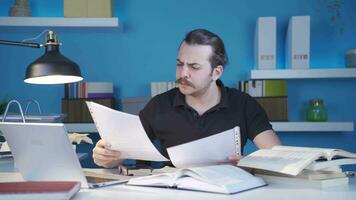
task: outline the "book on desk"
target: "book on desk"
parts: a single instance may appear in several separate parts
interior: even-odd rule
[[[277,146],[270,149],[261,149],[254,152],[240,160],[237,166],[255,169],[256,175],[261,177],[268,183],[272,183],[309,186],[322,188],[325,187],[348,184],[348,178],[339,166],[345,165],[356,164],[356,154],[339,149],[323,148],[300,147],[286,146]]]
[[[230,165],[211,165],[213,166],[195,167],[180,169],[175,172],[156,174],[157,175],[139,177],[130,179],[127,184],[130,185],[159,187],[174,188],[178,189],[199,191],[228,194],[232,194],[261,187],[267,185],[262,179],[254,176],[240,168]]]
[[[4,182],[0,183],[0,199],[5,199],[9,200],[13,199],[32,200],[48,199],[55,200],[64,200],[71,199],[80,189],[80,182],[62,181],[44,181],[34,182],[30,181],[28,182]]]

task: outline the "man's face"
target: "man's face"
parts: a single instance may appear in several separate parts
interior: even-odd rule
[[[179,89],[181,93],[185,95],[198,96],[204,94],[205,92],[210,86],[220,75],[216,77],[215,68],[212,72],[212,68],[209,59],[212,52],[212,47],[208,45],[190,45],[183,42],[179,50],[176,67],[176,77]]]

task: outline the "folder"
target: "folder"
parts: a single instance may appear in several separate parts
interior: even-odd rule
[[[288,28],[286,40],[286,68],[297,69],[305,69],[309,68],[310,54],[310,16],[294,16],[290,18]]]
[[[259,17],[257,20],[255,34],[255,68],[258,69],[275,69],[276,67],[276,17]]]

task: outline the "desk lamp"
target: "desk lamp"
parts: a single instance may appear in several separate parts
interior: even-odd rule
[[[56,34],[52,31],[48,31],[48,32],[45,38],[45,44],[32,43],[28,42],[20,42],[4,40],[0,40],[0,44],[7,45],[12,45],[25,47],[38,48],[45,47],[45,53],[40,57],[28,66],[26,72],[24,82],[32,84],[56,84],[77,82],[83,79],[81,75],[80,69],[78,65],[64,56],[59,52],[59,47],[61,44],[57,39]]]

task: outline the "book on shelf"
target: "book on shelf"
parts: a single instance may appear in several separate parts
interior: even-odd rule
[[[256,97],[276,97],[287,96],[287,84],[286,80],[243,80],[239,82],[238,89],[243,92],[247,93],[251,96]]]
[[[169,173],[165,173],[149,176],[139,177],[130,179],[127,184],[130,185],[143,186],[164,187],[188,190],[210,192],[216,193],[231,194],[240,192],[264,186],[266,185],[262,178],[256,177],[247,172],[242,169],[235,166],[227,165],[214,165],[210,166],[196,167],[180,169],[175,172]]]
[[[31,182],[4,182],[0,183],[0,198],[9,200],[14,199],[24,199],[22,200],[30,199],[34,199],[38,200],[41,199],[64,200],[71,199],[80,189],[80,182],[62,181],[45,181],[35,182],[29,181]]]
[[[96,99],[105,98],[113,98],[114,96],[114,86],[112,82],[89,82],[81,81],[79,82],[73,83],[69,83],[64,85],[64,99],[68,99],[89,98],[98,98]]]
[[[327,168],[346,164],[350,164],[350,160],[356,160],[356,154],[342,150],[337,149],[325,148],[300,147],[286,146],[276,146],[271,149],[261,149],[254,152],[245,157],[239,161],[238,166],[265,170],[287,174],[295,176],[299,174],[303,169],[307,169],[309,165],[310,167],[317,163],[319,164],[324,163],[322,167],[317,168],[320,169]]]

